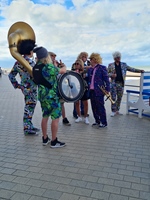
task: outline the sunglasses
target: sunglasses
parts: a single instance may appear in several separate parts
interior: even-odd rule
[[[75,65],[81,65],[79,63],[75,63]]]

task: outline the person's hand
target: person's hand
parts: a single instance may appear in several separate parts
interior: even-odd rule
[[[62,67],[66,67],[64,63],[60,60],[60,64],[59,62],[60,68]]]
[[[55,67],[59,67],[59,63],[56,59],[55,61],[54,59],[53,64]]]
[[[115,73],[111,75],[111,79],[112,77],[113,79],[117,77],[117,74]]]
[[[141,74],[142,73],[146,72],[144,70],[140,70]]]

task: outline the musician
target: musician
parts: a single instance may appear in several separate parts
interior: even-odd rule
[[[92,124],[93,127],[97,127],[102,128],[107,127],[106,110],[105,111],[104,100],[104,94],[99,87],[104,86],[107,93],[109,93],[110,89],[110,86],[109,79],[106,67],[102,65],[102,59],[99,53],[92,53],[89,58],[90,60],[91,66],[88,70],[88,74],[90,91],[90,97],[92,110],[95,121],[96,122]]]
[[[55,67],[52,63],[52,61],[47,50],[43,47],[39,47],[34,49],[34,51],[36,54],[38,60],[37,65],[39,65],[42,63],[46,65],[42,68],[42,74],[45,79],[51,84],[52,88],[50,89],[42,85],[38,85],[38,98],[40,102],[43,115],[42,121],[41,123],[43,138],[42,136],[43,144],[44,146],[48,144],[50,141],[47,131],[48,121],[49,117],[51,116],[52,121],[51,125],[52,139],[51,144],[51,148],[55,148],[64,147],[66,143],[58,141],[57,136],[59,119],[61,115],[61,107],[58,94],[58,89],[57,76],[58,74],[62,74],[66,72],[66,67],[63,63],[61,68]]]
[[[34,135],[38,134],[39,129],[34,127],[32,123],[32,119],[34,111],[36,106],[37,100],[37,85],[34,83],[32,78],[26,69],[17,61],[14,65],[11,71],[8,76],[12,84],[15,89],[21,89],[22,92],[24,96],[25,105],[24,109],[23,124],[24,134],[27,135]],[[35,64],[35,63],[33,59],[33,49],[35,46],[35,42],[31,40],[23,40],[18,46],[18,50],[21,55],[23,55],[23,57],[30,65],[32,68]],[[16,78],[17,74],[19,74],[21,79],[21,82],[19,83]]]
[[[84,115],[84,122],[87,124],[89,124],[89,121],[87,116],[88,110],[88,101],[89,97],[88,88],[86,88],[82,97],[79,101],[75,102],[75,107],[77,114],[78,117],[77,118],[75,121],[77,123],[82,121],[80,107],[80,101],[84,102],[83,103],[83,107],[84,111],[83,109]],[[86,79],[86,74],[84,72],[84,64],[82,60],[81,59],[77,59],[74,64],[72,70],[80,74],[81,74],[82,77],[85,81],[86,83],[85,77]]]
[[[81,59],[83,61],[84,65],[84,70],[87,70],[88,69],[90,64],[88,60],[87,61],[88,57],[88,53],[86,52],[81,52],[77,57],[77,59]],[[85,116],[84,115],[84,108],[82,100],[80,101],[80,105],[81,115]],[[73,116],[77,119],[78,118],[76,109],[75,108],[75,103],[74,105]],[[85,79],[87,82],[87,75]],[[87,118],[89,115],[90,114],[87,114]]]
[[[62,112],[62,119],[63,117],[62,123],[67,126],[71,126],[71,124],[67,118],[66,115],[64,103],[65,102],[61,102]],[[51,58],[52,62],[54,65],[55,66],[59,68],[61,68],[62,61],[60,59],[60,62],[57,61],[56,58],[57,55],[55,53],[51,52],[49,52],[49,54]]]
[[[124,83],[126,75],[126,72],[129,71],[139,73],[143,73],[144,71],[145,70],[141,70],[130,67],[125,63],[123,62],[121,62],[121,53],[117,51],[112,54],[113,56],[114,62],[109,64],[108,67],[108,74],[111,80],[110,87],[111,96],[113,101],[115,101],[115,104],[111,104],[111,111],[112,109],[111,117],[113,117],[118,114],[122,115],[119,110],[120,110],[120,106],[123,94],[124,88]]]

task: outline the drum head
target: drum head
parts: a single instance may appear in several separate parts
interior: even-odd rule
[[[58,83],[59,92],[61,97],[63,98],[65,102],[75,102],[82,98],[82,97],[84,93],[85,88],[84,81],[80,74],[77,73],[72,71],[70,71],[60,76]]]

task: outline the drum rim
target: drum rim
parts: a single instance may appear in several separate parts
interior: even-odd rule
[[[59,77],[58,84],[58,89],[60,94],[62,98],[65,102],[75,102],[81,99],[84,94],[85,88],[84,80],[80,74],[76,72],[72,71],[67,71],[67,72],[63,74]],[[71,75],[75,76],[78,80],[80,84],[80,90],[78,95],[76,96],[78,97],[72,98],[72,99],[64,95],[64,93],[61,87],[61,84],[65,76],[66,77],[67,75]]]

